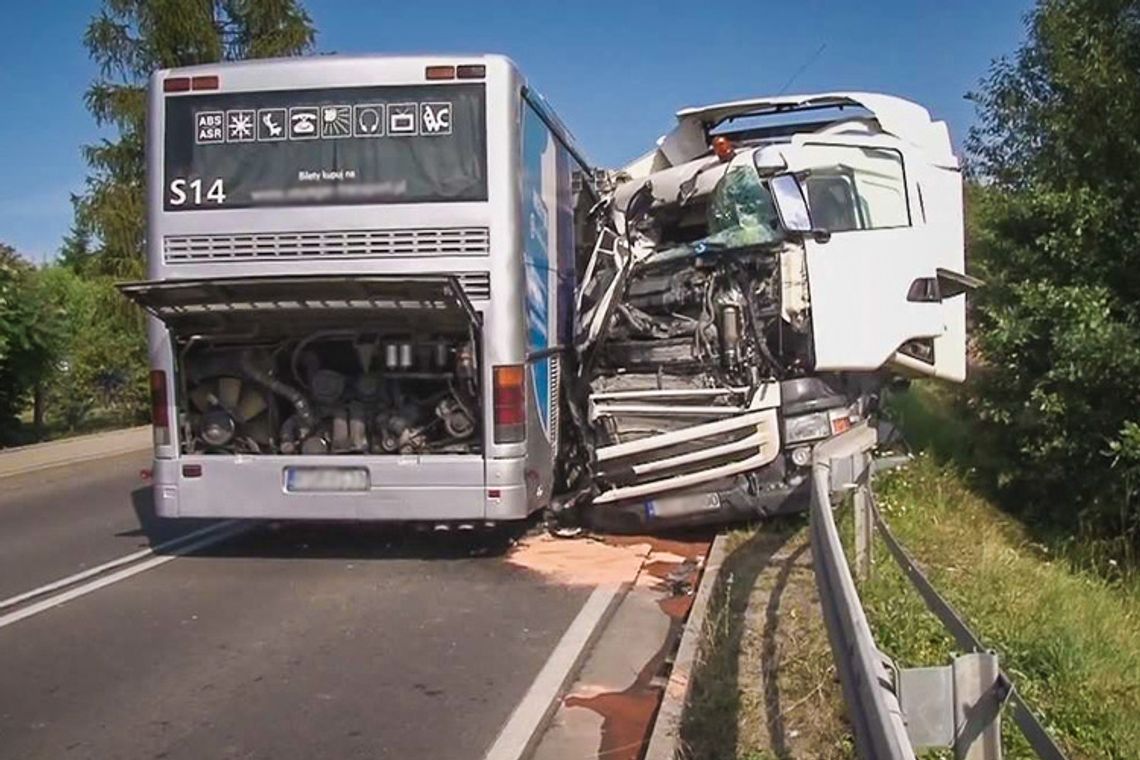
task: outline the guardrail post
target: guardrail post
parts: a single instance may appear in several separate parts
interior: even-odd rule
[[[855,576],[857,580],[864,581],[870,577],[872,565],[872,553],[874,524],[871,513],[871,502],[867,484],[863,482],[856,487],[853,496],[855,564]]]
[[[992,653],[973,653],[956,657],[953,663],[955,723],[954,757],[958,760],[1002,760],[1000,717],[1002,702],[1001,674],[997,655]]]

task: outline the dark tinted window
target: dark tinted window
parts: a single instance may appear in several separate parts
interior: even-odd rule
[[[166,210],[343,204],[407,203],[443,201],[482,201],[487,199],[485,90],[483,84],[369,87],[177,96],[166,97],[166,118],[163,202]]]

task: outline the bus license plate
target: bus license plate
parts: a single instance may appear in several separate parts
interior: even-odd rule
[[[368,491],[371,485],[368,468],[330,467],[288,467],[286,471],[286,490],[290,492],[357,492]]]

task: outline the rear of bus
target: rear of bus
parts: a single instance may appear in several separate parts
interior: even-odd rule
[[[164,516],[473,522],[521,519],[537,506],[533,477],[527,478],[525,347],[517,117],[521,79],[505,57],[331,57],[218,64],[157,72],[151,79],[148,157],[148,281],[121,288],[149,311],[155,446],[154,476],[157,513]]]

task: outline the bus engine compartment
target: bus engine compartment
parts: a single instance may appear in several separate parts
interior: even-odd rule
[[[196,339],[185,340],[180,352],[180,414],[182,450],[186,454],[284,454],[289,455],[368,454],[479,453],[480,447],[478,408],[478,369],[474,346],[467,336],[440,334],[389,335],[377,330],[340,328],[319,330],[297,337],[254,343]]]

